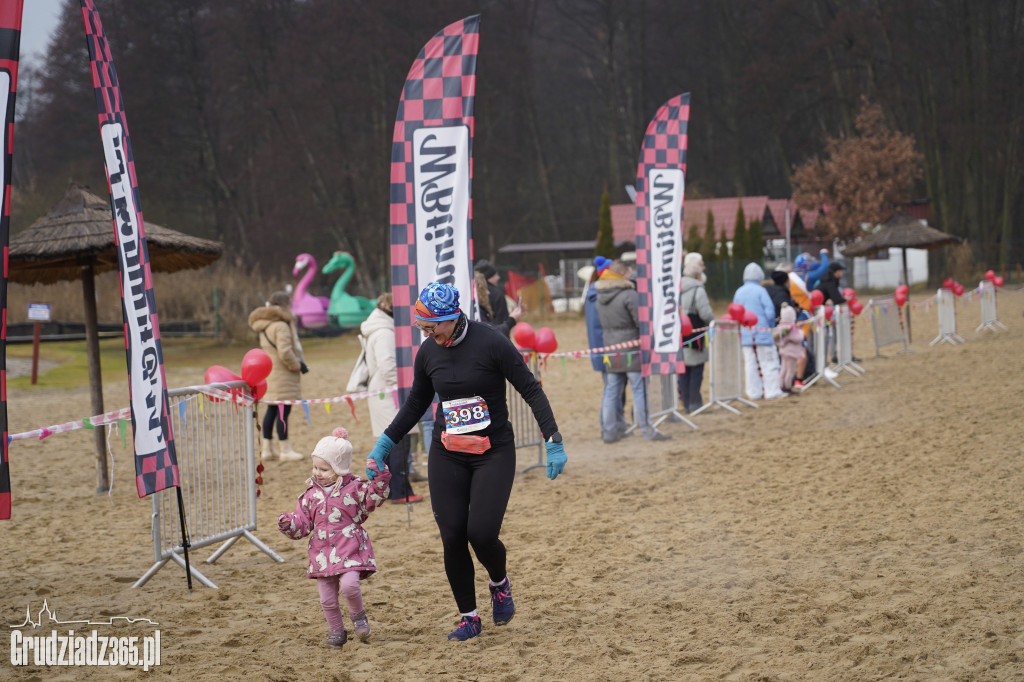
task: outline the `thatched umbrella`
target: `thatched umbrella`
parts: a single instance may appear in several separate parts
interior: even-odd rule
[[[64,280],[82,279],[88,363],[93,415],[104,413],[100,367],[95,286],[95,274],[118,269],[112,212],[109,201],[92,193],[85,187],[72,182],[65,195],[47,214],[10,239],[8,280],[23,284],[49,284]],[[144,226],[152,272],[168,272],[203,267],[217,260],[222,254],[222,245],[218,242],[193,237],[146,221]],[[97,463],[97,489],[101,492],[108,488],[104,427],[97,427],[94,432]]]
[[[909,285],[906,249],[910,248],[930,250],[944,245],[961,242],[960,238],[929,226],[920,220],[899,211],[880,226],[877,231],[859,239],[841,250],[846,257],[866,256],[890,248],[902,248],[903,282]],[[908,342],[910,339],[910,311],[908,307],[907,314],[907,322]]]

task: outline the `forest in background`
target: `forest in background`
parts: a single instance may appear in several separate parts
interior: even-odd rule
[[[473,227],[477,255],[501,262],[496,250],[506,243],[595,239],[602,191],[608,187],[614,204],[628,201],[622,186],[634,182],[640,138],[657,107],[680,92],[691,92],[686,196],[791,195],[793,168],[823,153],[826,138],[852,134],[862,95],[880,105],[891,127],[913,137],[924,159],[924,177],[912,193],[931,202],[931,225],[967,239],[978,262],[1011,267],[1024,260],[1024,150],[1024,3],[1017,0],[510,0],[421,2],[316,0],[97,0],[124,97],[146,220],[225,243],[225,258],[238,267],[285,273],[301,251],[323,259],[334,250],[349,250],[360,264],[351,291],[373,296],[388,279],[388,199],[390,148],[399,95],[412,60],[426,41],[450,22],[478,12],[482,14],[475,111]],[[79,0],[66,0],[60,26],[39,69],[24,69],[19,77],[13,175],[12,232],[16,233],[48,211],[73,179],[102,192],[106,184]]]

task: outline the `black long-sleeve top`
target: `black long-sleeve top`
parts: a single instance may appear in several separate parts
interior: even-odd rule
[[[514,434],[509,420],[506,396],[506,379],[519,392],[530,406],[546,440],[558,430],[548,399],[520,353],[506,336],[490,325],[470,321],[465,337],[456,345],[444,348],[429,338],[422,343],[415,358],[413,382],[408,396],[394,419],[384,432],[392,441],[397,442],[413,428],[430,405],[436,392],[440,402],[477,396],[486,400],[491,422],[488,426],[471,434],[490,437],[492,447],[514,442]],[[439,403],[435,417],[435,431],[438,438],[445,425],[442,407]]]

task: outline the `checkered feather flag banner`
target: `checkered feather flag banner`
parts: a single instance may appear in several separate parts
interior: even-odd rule
[[[3,110],[5,114],[5,125],[0,148],[3,178],[0,184],[3,188],[2,215],[0,219],[0,237],[3,253],[3,280],[0,286],[0,306],[2,313],[0,320],[0,427],[3,437],[2,453],[0,453],[0,519],[11,519],[11,488],[9,462],[8,422],[6,381],[7,377],[6,365],[8,256],[10,229],[10,181],[12,166],[12,144],[15,116],[15,97],[19,59],[23,4],[22,0],[0,0],[0,95],[3,99]]]
[[[135,457],[137,490],[140,497],[180,484],[168,407],[168,400],[156,304],[138,186],[124,106],[109,48],[98,13],[92,0],[81,0],[81,4],[98,111],[98,119],[106,166],[117,249],[124,324]]]
[[[475,15],[450,24],[428,41],[411,66],[399,103],[393,138],[390,188],[391,266],[399,395],[403,398],[412,383],[414,355],[423,337],[411,327],[412,308],[420,291],[430,282],[441,281],[454,285],[460,293],[461,310],[475,319],[475,288],[473,284],[471,219],[472,144],[474,129],[474,104],[480,16]]]
[[[683,202],[685,185],[689,92],[671,99],[659,108],[649,124],[642,144],[636,179],[636,237],[638,310],[641,344],[642,374],[646,377],[652,374],[680,374],[684,372],[679,301],[683,252]]]

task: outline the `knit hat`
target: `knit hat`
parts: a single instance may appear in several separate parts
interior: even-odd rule
[[[683,266],[684,270],[693,266],[699,267],[703,265],[703,256],[698,252],[689,252],[685,254],[683,261]]]
[[[779,286],[786,286],[789,280],[788,273],[783,270],[777,269],[772,271],[771,278],[774,283]]]
[[[599,277],[612,263],[612,260],[602,256],[596,256],[593,261],[596,271]]]
[[[334,472],[340,476],[350,473],[351,460],[354,446],[347,440],[348,432],[344,427],[337,427],[332,431],[332,435],[321,439],[314,448],[311,456],[321,458],[330,465]]]
[[[787,304],[783,304],[780,313],[780,321],[784,323],[794,323],[796,319],[796,313],[795,309]]]
[[[840,270],[846,270],[845,263],[839,260],[830,262],[828,267],[830,272],[834,273]]]
[[[443,321],[457,319],[461,313],[459,306],[459,292],[454,286],[440,282],[433,282],[422,290],[415,304],[413,314],[416,319],[427,321]]]
[[[765,279],[765,275],[763,269],[757,263],[751,262],[745,268],[743,272],[743,281],[752,281],[759,282]]]
[[[795,272],[802,273],[806,272],[810,269],[811,261],[809,255],[805,253],[801,253],[795,258],[793,268]]]
[[[485,259],[479,259],[474,266],[474,270],[483,274],[488,280],[498,273],[494,265]]]

